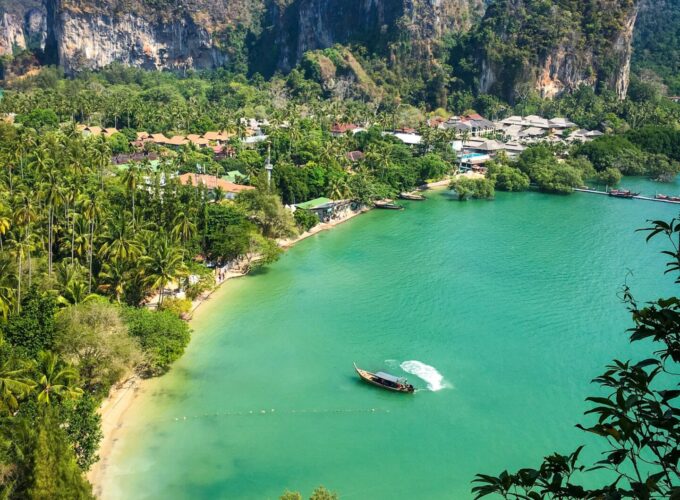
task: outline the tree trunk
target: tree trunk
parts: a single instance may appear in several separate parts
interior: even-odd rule
[[[93,240],[94,224],[94,220],[90,224],[90,231],[89,254],[89,282],[88,289],[90,294],[92,291],[92,270],[93,264],[92,266],[93,256]]]

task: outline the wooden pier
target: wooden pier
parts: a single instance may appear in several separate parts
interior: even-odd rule
[[[661,199],[638,195],[630,197],[632,199],[637,199],[649,201],[660,202],[674,204],[679,204],[680,206],[680,201],[676,201],[665,199]],[[578,188],[573,188],[574,191],[594,194],[605,195],[609,196],[609,193],[605,191],[601,191],[588,189]]]

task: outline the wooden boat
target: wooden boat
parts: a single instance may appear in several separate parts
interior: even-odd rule
[[[426,198],[419,194],[402,192],[399,196],[401,199],[413,201],[422,201],[426,200]]]
[[[680,202],[680,197],[675,196],[671,196],[667,198],[669,199],[667,200],[675,202]]]
[[[608,194],[613,197],[624,198],[633,198],[639,195],[639,193],[634,193],[629,190],[610,190]]]
[[[654,197],[657,199],[662,200],[668,200],[669,198],[669,196],[662,194],[658,194]]]
[[[373,373],[359,368],[354,363],[354,367],[361,379],[373,385],[389,390],[406,393],[413,393],[415,390],[413,385],[409,384],[405,378],[395,376],[382,372]]]
[[[375,209],[376,208],[380,209],[399,210],[403,210],[404,207],[395,203],[394,204],[392,200],[389,199],[385,199],[387,200],[379,200],[374,202]]]

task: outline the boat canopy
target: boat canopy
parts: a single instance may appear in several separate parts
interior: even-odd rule
[[[384,372],[378,372],[374,374],[384,380],[386,380],[395,383],[404,383],[405,379],[388,374]]]

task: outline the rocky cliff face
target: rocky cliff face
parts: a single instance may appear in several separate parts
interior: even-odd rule
[[[532,0],[505,0],[499,2],[488,12],[483,24],[487,29],[480,38],[480,91],[494,92],[511,101],[532,90],[547,98],[553,97],[566,90],[572,90],[583,84],[598,88],[612,89],[622,98],[628,90],[633,32],[638,10],[634,0],[596,0],[592,2],[573,2],[572,7],[561,7],[556,4],[549,8],[537,10],[531,8]]]
[[[83,68],[94,69],[116,62],[151,69],[165,69],[212,68],[224,65],[231,57],[228,35],[235,27],[252,25],[262,7],[261,0],[219,0],[212,2],[196,0],[189,0],[173,3],[159,2],[157,9],[147,1],[113,0],[86,1],[82,0],[48,0],[47,7],[59,62],[69,73]]]
[[[44,50],[47,34],[46,11],[45,6],[40,1],[28,0],[7,0],[0,3],[0,56],[7,55],[12,55],[19,51],[26,50]]]
[[[582,84],[612,88],[622,97],[627,91],[633,29],[637,13],[636,0],[577,0],[551,3],[540,0],[321,0],[99,0],[0,0],[0,54],[7,54],[18,48],[42,49],[69,72],[103,67],[115,62],[152,69],[212,68],[230,64],[267,74],[293,68],[307,51],[339,44],[357,44],[413,72],[427,76],[441,70],[439,45],[445,34],[472,30],[479,89],[513,100],[525,88],[535,89],[546,98]]]

